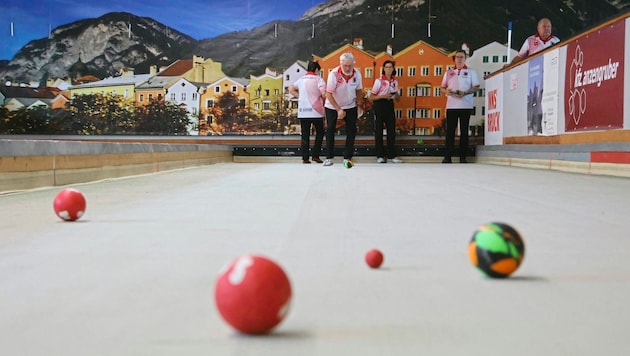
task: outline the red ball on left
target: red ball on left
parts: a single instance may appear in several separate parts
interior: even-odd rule
[[[263,334],[267,333],[284,319],[288,312],[292,293],[289,279],[281,267],[273,261],[265,257],[254,255],[244,255],[233,260],[222,272],[216,281],[215,290],[215,300],[217,308],[225,321],[237,330],[246,334]]]
[[[86,207],[86,200],[82,193],[75,189],[71,188],[67,188],[59,192],[54,199],[53,206],[55,212],[58,217],[66,221],[73,221],[77,220],[85,213]]]

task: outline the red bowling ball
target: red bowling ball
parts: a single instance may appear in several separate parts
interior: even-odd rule
[[[59,192],[54,199],[53,206],[56,215],[63,220],[68,221],[73,221],[77,220],[85,213],[86,207],[86,200],[82,193],[75,189],[71,188],[67,188]]]
[[[215,289],[215,303],[224,320],[239,332],[247,334],[266,334],[283,320],[287,314],[289,309],[292,293],[290,282],[282,268],[275,262],[265,257],[254,255],[244,255],[233,260],[221,273],[216,282]]]
[[[372,268],[379,268],[383,262],[384,258],[382,252],[377,249],[372,249],[367,252],[365,256],[365,260],[368,266]]]

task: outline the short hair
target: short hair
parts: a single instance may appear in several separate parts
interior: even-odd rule
[[[307,71],[311,72],[315,72],[317,70],[321,70],[321,67],[318,62],[309,62],[307,66]]]
[[[354,64],[355,60],[355,59],[352,53],[348,52],[344,53],[340,56],[340,62],[347,61],[352,61]]]
[[[465,50],[461,49],[460,49],[456,51],[455,52],[455,53],[452,58],[454,62],[456,56],[457,56],[458,53],[460,53],[464,54],[465,58],[469,57],[468,56]]]

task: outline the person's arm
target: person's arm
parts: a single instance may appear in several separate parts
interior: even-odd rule
[[[356,92],[356,103],[357,107],[362,107],[363,105],[364,98],[364,94],[362,89],[357,89]]]
[[[345,116],[345,110],[341,108],[341,107],[336,101],[334,97],[332,92],[326,92],[326,100],[334,107],[337,112],[338,116],[338,119],[343,119]]]
[[[512,65],[520,62],[524,60],[527,57],[521,57],[520,55],[516,55],[512,60],[510,63],[510,65]]]
[[[294,97],[297,98],[299,98],[299,92],[296,86],[292,85],[290,85],[288,89],[290,94]]]

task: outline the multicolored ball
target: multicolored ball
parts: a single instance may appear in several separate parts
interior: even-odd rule
[[[352,160],[344,160],[344,164],[343,162],[345,168],[349,169],[353,167],[354,165]]]
[[[288,312],[292,293],[290,282],[286,274],[278,264],[266,257],[254,255],[244,255],[233,260],[222,272],[216,281],[215,290],[215,303],[223,319],[239,332],[247,334],[263,334],[267,333],[284,319]]]
[[[82,193],[75,189],[71,188],[67,188],[60,191],[56,196],[53,202],[53,207],[57,216],[63,220],[68,221],[73,221],[77,220],[85,213],[86,207],[86,200]]]
[[[468,247],[468,253],[471,263],[486,275],[493,278],[506,278],[516,271],[522,262],[525,253],[525,249],[523,241],[519,233],[512,227],[504,223],[493,222],[480,226],[474,233]]]

